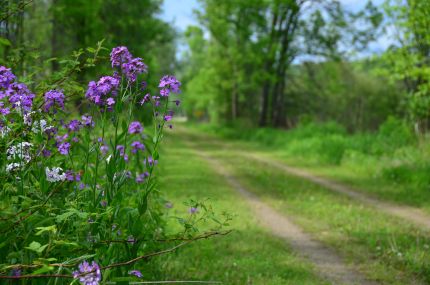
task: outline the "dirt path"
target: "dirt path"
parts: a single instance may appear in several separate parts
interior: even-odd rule
[[[430,231],[430,216],[422,210],[413,207],[403,206],[381,201],[370,197],[342,184],[323,178],[314,175],[306,171],[289,166],[281,162],[278,162],[259,154],[244,152],[238,152],[238,154],[251,158],[255,160],[282,170],[289,174],[297,176],[315,183],[335,192],[345,195],[362,202],[373,206],[379,210],[387,213],[410,221]]]
[[[207,161],[217,173],[225,177],[229,184],[245,198],[250,205],[259,221],[275,235],[286,240],[297,254],[307,259],[313,263],[318,273],[333,284],[350,284],[375,285],[380,283],[369,280],[364,276],[345,263],[343,259],[333,250],[325,246],[321,243],[312,239],[311,236],[302,231],[301,228],[263,202],[256,196],[245,189],[232,175],[227,172],[219,161],[202,151],[196,150],[193,144],[187,143],[195,154]]]

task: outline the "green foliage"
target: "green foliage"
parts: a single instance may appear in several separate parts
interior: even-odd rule
[[[340,121],[342,115],[346,121],[352,110],[356,111],[355,120],[349,123],[348,128],[359,129],[376,128],[396,106],[397,92],[393,92],[392,87],[383,85],[379,78],[368,76],[365,72],[353,71],[346,58],[363,49],[376,39],[382,19],[382,12],[369,2],[363,10],[356,13],[346,12],[338,1],[293,1],[289,0],[273,1],[220,1],[202,0],[202,9],[197,15],[203,28],[190,27],[186,34],[186,39],[190,50],[184,55],[185,99],[188,103],[187,114],[190,118],[200,120],[209,120],[213,123],[230,124],[240,121],[253,126],[291,127],[297,124],[299,117],[305,114],[313,117]],[[309,64],[301,58],[310,58],[316,61],[322,59],[324,63]],[[388,92],[388,97],[379,96]],[[210,36],[205,37],[203,30]]]
[[[391,0],[387,0],[385,4],[385,11],[387,15],[387,26],[397,30],[398,32],[394,34],[394,43],[389,50],[385,53],[383,57],[388,63],[386,70],[394,80],[402,80],[407,88],[409,97],[407,103],[407,107],[410,116],[416,124],[419,131],[423,132],[428,129],[430,114],[429,112],[430,108],[430,82],[428,79],[430,76],[429,53],[430,39],[428,32],[430,25],[428,15],[430,11],[430,3],[427,1],[413,0],[409,1]]]

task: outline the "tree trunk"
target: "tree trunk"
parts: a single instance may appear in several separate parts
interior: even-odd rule
[[[271,83],[270,77],[273,70],[274,56],[273,48],[273,44],[275,40],[276,32],[276,27],[278,24],[279,16],[278,11],[279,13],[279,4],[271,11],[273,14],[273,18],[270,29],[270,38],[267,51],[267,57],[264,66],[264,71],[267,78],[264,80],[261,98],[261,109],[260,114],[259,125],[262,127],[267,125],[267,119],[268,119],[270,95]]]

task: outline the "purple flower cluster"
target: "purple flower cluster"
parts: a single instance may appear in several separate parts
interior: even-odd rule
[[[123,145],[117,145],[116,149],[119,153],[120,156],[123,157],[125,162],[128,162],[128,158],[129,159],[127,154],[125,152],[125,146]]]
[[[56,106],[62,109],[64,109],[64,102],[65,98],[64,94],[60,91],[56,90],[51,90],[47,92],[46,92],[44,96],[44,105],[43,110],[46,112],[52,111],[50,110],[53,109],[53,112],[56,112],[55,107]]]
[[[59,144],[58,144],[57,148],[60,154],[64,155],[68,155],[71,145],[69,142],[63,142]]]
[[[82,127],[82,123],[78,120],[72,120],[66,125],[66,129],[67,128],[69,132],[75,132],[79,131]]]
[[[148,172],[144,172],[144,173],[137,175],[136,180],[135,178],[136,182],[137,183],[143,183],[148,176],[149,178],[149,174]]]
[[[123,64],[128,62],[132,59],[132,55],[131,54],[125,46],[118,46],[120,47],[113,48],[110,55],[111,57],[112,68],[113,67],[121,67],[122,65]]]
[[[170,75],[166,75],[161,78],[160,82],[158,87],[161,88],[160,93],[161,96],[164,97],[168,97],[170,93],[176,93],[176,94],[180,93],[180,89],[181,83],[177,80],[175,76]]]
[[[145,147],[140,141],[135,141],[131,143],[131,149],[132,147],[131,151],[134,155],[135,154],[140,150],[144,151]]]
[[[0,70],[4,70],[0,75],[0,80],[1,84],[0,89],[0,100],[9,99],[6,101],[0,101],[0,114],[6,115],[10,113],[10,107],[5,107],[8,102],[11,106],[11,107],[25,114],[30,112],[33,104],[33,100],[35,96],[28,88],[24,83],[11,82],[15,77],[9,70],[2,66],[0,66]]]
[[[143,131],[143,127],[140,122],[136,121],[132,122],[131,122],[128,129],[128,133],[131,134],[138,134],[142,132]]]
[[[84,285],[98,285],[101,280],[101,271],[99,266],[96,262],[92,261],[91,265],[86,261],[82,262],[84,263],[79,264],[78,268],[80,269],[78,270],[73,272],[73,277],[75,278],[79,278],[79,281]]]
[[[132,54],[128,51],[127,47],[121,46],[113,49],[110,55],[111,59],[112,67],[120,67],[122,71],[125,75],[129,82],[135,82],[138,75],[142,73],[147,72],[147,67],[141,58],[133,58]]]
[[[65,173],[66,176],[66,180],[69,181],[81,181],[81,177],[80,173],[75,173],[71,170],[67,170]]]
[[[144,164],[148,164],[150,166],[156,165],[158,162],[158,160],[154,160],[151,155],[150,157],[149,155],[149,157],[144,159]]]
[[[16,76],[12,73],[10,68],[7,68],[3,66],[0,66],[0,88],[3,89],[7,89],[12,82],[16,79]]]
[[[108,106],[108,110],[111,110],[113,104],[115,104],[115,100],[112,98],[117,95],[118,89],[120,82],[119,78],[115,76],[105,76],[100,78],[98,82],[92,81],[88,84],[88,89],[86,93],[86,98],[93,103],[101,107]]]

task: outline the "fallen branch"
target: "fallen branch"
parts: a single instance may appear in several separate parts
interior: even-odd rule
[[[157,252],[149,253],[151,254],[143,255],[138,257],[127,261],[116,263],[109,265],[100,268],[100,270],[104,270],[116,267],[124,266],[129,265],[141,260],[147,259],[174,251],[194,241],[205,239],[209,238],[213,236],[221,235],[223,236],[228,234],[233,231],[231,230],[223,232],[216,231],[214,232],[209,232],[196,237],[185,241],[171,248]],[[9,276],[0,276],[0,279],[20,279],[43,278],[75,278],[71,275],[57,274],[44,274],[40,275],[31,275]],[[13,268],[25,268],[32,267],[35,265],[14,265]],[[66,264],[50,264],[47,266],[60,267],[66,267]],[[95,271],[90,271],[80,275],[78,277],[93,273]],[[77,265],[69,265],[68,263],[67,267],[75,266]],[[164,282],[163,280],[159,282]],[[145,283],[147,284],[151,284],[151,283]],[[146,284],[144,283],[140,283],[141,284]]]

